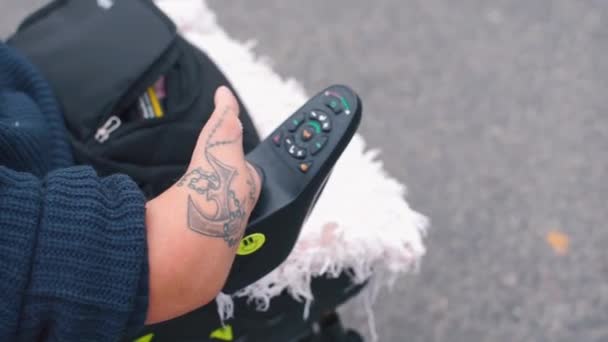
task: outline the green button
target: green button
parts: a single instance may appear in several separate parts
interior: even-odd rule
[[[321,127],[319,122],[315,121],[309,121],[308,124],[316,130],[317,134],[321,133]]]

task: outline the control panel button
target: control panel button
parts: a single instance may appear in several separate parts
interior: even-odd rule
[[[282,137],[282,133],[280,132],[276,132],[272,137],[272,141],[276,146],[280,146]]]
[[[329,119],[328,115],[324,112],[319,110],[312,110],[308,115],[310,119],[319,121],[323,122],[329,120]]]
[[[300,125],[304,122],[305,116],[303,113],[299,113],[295,115],[294,115],[289,122],[287,127],[290,132],[295,132]]]
[[[309,126],[314,127],[317,133],[321,133],[323,131],[327,132],[331,131],[331,120],[327,113],[319,110],[314,110],[309,113],[309,119],[310,119],[307,123]]]
[[[311,154],[313,155],[316,155],[326,144],[328,140],[328,137],[326,136],[321,136],[317,138],[312,142],[311,150]]]
[[[303,162],[299,164],[299,169],[302,173],[306,173],[310,169],[312,165],[312,161],[306,161],[308,162]]]
[[[295,141],[293,136],[287,136],[284,141],[287,148],[294,145]]]
[[[328,114],[320,110],[313,110],[309,112],[308,117],[313,120],[324,121],[328,119]]]
[[[331,131],[331,122],[329,121],[327,121],[322,123],[322,129],[324,132],[328,132]]]
[[[285,147],[290,155],[293,157],[297,159],[304,159],[307,155],[307,150],[295,144],[288,145],[287,142],[285,146]]]
[[[317,120],[310,120],[305,124],[311,129],[318,134],[319,134],[322,132],[321,123]]]
[[[302,141],[306,142],[313,138],[315,131],[312,127],[309,126],[302,129],[301,133],[301,137]]]
[[[295,153],[295,157],[298,159],[304,159],[306,157],[307,153],[306,149],[302,148],[297,148]]]
[[[341,113],[343,109],[342,106],[340,99],[339,99],[334,96],[327,96],[325,100],[325,105],[329,108],[336,114],[337,114]]]

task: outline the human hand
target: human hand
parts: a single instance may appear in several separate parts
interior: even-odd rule
[[[146,323],[150,324],[173,318],[205,305],[216,297],[226,281],[238,245],[243,234],[251,212],[259,196],[261,181],[257,171],[245,160],[242,142],[242,127],[238,118],[239,107],[235,97],[227,87],[219,87],[215,94],[215,110],[200,134],[186,174],[168,190],[146,204],[146,218],[150,282],[148,313]]]

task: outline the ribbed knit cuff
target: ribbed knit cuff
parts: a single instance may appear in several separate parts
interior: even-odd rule
[[[14,172],[0,165],[0,304],[0,341],[10,341],[15,339],[15,334],[20,324],[19,319],[32,265],[32,257],[35,246],[37,230],[41,209],[41,182],[30,174]]]
[[[135,183],[125,176],[118,175],[105,178],[98,178],[92,168],[85,167],[76,167],[55,171],[49,174],[46,180],[46,191],[34,261],[28,297],[33,298],[33,303],[49,302],[56,322],[67,322],[56,327],[58,336],[73,337],[82,340],[112,340],[143,325],[147,307],[148,281],[145,222],[145,198]]]

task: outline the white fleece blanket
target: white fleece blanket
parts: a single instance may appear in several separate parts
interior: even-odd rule
[[[256,303],[259,310],[268,309],[272,298],[286,290],[294,298],[306,303],[304,316],[313,298],[310,288],[311,278],[321,275],[337,276],[348,269],[354,283],[362,283],[374,274],[383,276],[374,278],[375,290],[379,289],[378,285],[387,285],[398,276],[415,269],[425,250],[422,239],[428,223],[424,216],[412,210],[404,199],[406,187],[387,175],[378,159],[379,151],[365,151],[364,139],[357,133],[339,160],[315,209],[305,224],[295,247],[287,260],[270,274],[237,293],[220,295],[217,299],[221,317],[226,319],[232,316],[231,297],[246,297]],[[266,136],[289,115],[306,101],[310,96],[298,82],[290,78],[285,79],[273,71],[265,60],[252,53],[253,41],[239,42],[232,38],[219,25],[214,14],[203,0],[157,0],[157,4],[176,22],[182,34],[211,57],[228,77],[247,106],[262,137]],[[319,89],[310,89],[316,93]]]

